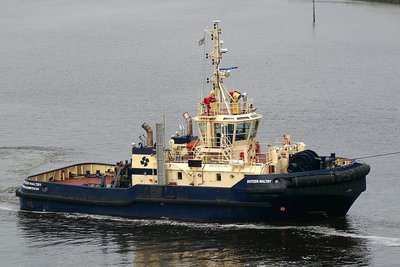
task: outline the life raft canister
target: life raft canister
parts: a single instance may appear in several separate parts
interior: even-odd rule
[[[186,147],[188,150],[192,150],[193,149],[199,145],[199,139],[195,139],[197,140],[191,140],[191,141],[187,143]]]

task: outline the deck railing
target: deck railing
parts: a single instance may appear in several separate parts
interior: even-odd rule
[[[227,107],[224,102],[212,102],[208,104],[203,103],[199,103],[198,106],[198,114],[202,116],[228,115],[236,115],[247,114],[253,112],[255,110],[253,106],[253,99],[247,99],[247,101],[243,102],[244,101],[234,102],[227,102]]]

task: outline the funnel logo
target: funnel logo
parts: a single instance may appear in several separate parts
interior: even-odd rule
[[[144,158],[143,156],[141,162],[140,160],[141,166],[142,164],[145,168],[148,164],[149,162],[149,159],[148,158],[144,156]]]

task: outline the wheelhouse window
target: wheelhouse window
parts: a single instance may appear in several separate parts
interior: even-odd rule
[[[259,123],[259,120],[255,121],[250,124],[252,125],[251,128],[250,138],[254,138],[256,137]]]
[[[233,139],[234,129],[234,124],[228,124],[227,131],[227,136],[230,143],[232,143]]]
[[[206,135],[206,123],[204,122],[198,122],[197,126],[198,124],[199,133],[202,139],[204,139]]]
[[[249,136],[250,129],[251,123],[239,123],[241,124],[237,124],[236,128],[236,132],[235,141],[247,140]]]
[[[214,127],[215,131],[215,135],[214,133],[215,139],[215,144],[218,148],[220,146],[221,142],[221,125],[220,123],[216,123]]]

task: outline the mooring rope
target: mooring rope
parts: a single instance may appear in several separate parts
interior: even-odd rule
[[[352,159],[353,160],[364,159],[368,158],[381,157],[391,155],[400,154],[400,151],[396,152],[394,152],[382,154],[378,154],[370,156],[360,157]]]

